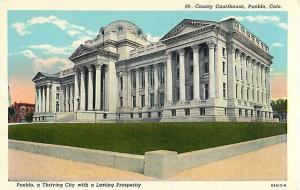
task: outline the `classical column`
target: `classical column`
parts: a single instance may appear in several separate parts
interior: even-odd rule
[[[261,77],[261,69],[260,68],[261,66],[259,62],[257,62],[257,87],[261,87],[261,79],[260,81]]]
[[[265,77],[266,68],[265,65],[262,65],[262,88],[265,89],[266,87],[265,83],[265,79],[266,75]]]
[[[88,110],[93,110],[93,67],[90,65],[88,68]]]
[[[197,45],[193,46],[192,45],[193,53],[193,99],[196,100],[200,100],[200,88],[199,90],[200,81],[199,64],[199,46]]]
[[[216,46],[215,42],[211,41],[209,43],[208,41],[209,53],[209,97],[211,98],[215,98],[215,65],[214,67],[215,63],[215,46]]]
[[[42,102],[43,105],[43,111],[41,112],[46,112],[46,86],[41,87],[43,88],[43,101],[42,99],[43,103]]]
[[[74,89],[73,91],[74,87],[74,84],[71,84],[70,87],[70,111],[72,111],[73,113],[74,109]]]
[[[173,87],[172,76],[172,54],[170,51],[167,55],[167,79],[166,83],[167,87],[167,102],[172,103],[173,101],[173,89],[172,85]]]
[[[41,87],[37,87],[38,93],[38,108],[37,112],[41,112]]]
[[[139,89],[140,89],[139,85],[139,81],[140,71],[141,73],[140,69],[136,69],[136,77],[135,75],[136,79],[136,107],[138,107],[139,109],[140,105],[140,96]]]
[[[96,85],[95,91],[96,89],[95,97],[96,95],[95,100],[95,109],[97,110],[101,110],[101,66],[103,65],[97,65],[96,68],[96,77],[95,81]]]
[[[64,92],[65,96],[65,111],[68,112],[69,112],[69,84],[68,84],[66,85],[65,86],[65,94]]]
[[[149,107],[149,94],[148,91],[149,93],[148,85],[149,87],[148,80],[149,75],[148,77],[149,68],[150,67],[146,66],[144,72],[145,70],[145,87],[144,85],[145,89],[145,107]]]
[[[235,49],[233,45],[231,44],[229,44],[226,49],[227,49],[227,59],[228,69],[227,71],[228,83],[227,87],[228,91],[228,99],[236,99],[236,83],[235,70],[235,66],[237,65],[234,59],[235,57]]]
[[[67,85],[64,85],[63,88],[63,112],[66,112],[67,111],[66,106],[67,105],[66,98],[67,89]]]
[[[74,110],[72,110],[76,112],[78,109],[78,100],[79,92],[78,94],[79,90],[79,84],[78,75],[78,71],[76,68],[75,73],[74,88]]]
[[[179,66],[180,74],[179,72],[180,77],[179,80],[180,84],[179,88],[180,86],[180,97],[179,101],[184,102],[186,100],[185,95],[185,49],[181,49],[178,51],[180,56],[179,59]]]
[[[47,92],[46,99],[47,97],[46,104],[46,112],[50,112],[50,85],[46,85],[47,91]]]
[[[128,89],[127,87],[128,92],[127,90],[128,97],[126,98],[128,98],[127,102],[127,106],[128,108],[132,108],[132,104],[131,100],[132,102],[131,98],[132,100],[131,96],[133,95],[131,95],[132,87],[132,82],[131,84],[132,76],[132,72],[130,69],[128,72],[127,79]]]
[[[38,111],[38,88],[39,87],[35,86],[35,113],[39,112]]]
[[[154,106],[157,107],[158,105],[158,64],[154,65]]]
[[[81,74],[81,80],[80,95],[80,109],[81,111],[85,111],[85,107],[86,109],[85,105],[86,101],[85,103],[85,82],[86,84],[85,79],[85,73],[83,67],[80,72]]]

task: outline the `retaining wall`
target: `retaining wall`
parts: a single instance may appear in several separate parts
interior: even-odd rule
[[[145,156],[97,150],[57,145],[30,142],[13,140],[9,140],[9,148],[32,153],[51,156],[59,158],[72,160],[110,167],[134,172],[143,173],[143,174],[161,179],[167,179],[177,174],[178,172],[205,164],[230,157],[249,152],[272,145],[282,143],[287,141],[287,136],[285,134],[276,136],[259,139],[223,146],[201,150],[178,154],[177,152],[173,151],[161,150],[146,152]]]

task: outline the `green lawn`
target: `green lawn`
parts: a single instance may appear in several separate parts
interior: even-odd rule
[[[65,145],[79,147],[120,152],[143,155],[147,151],[163,149],[176,151],[179,153],[208,148],[223,145],[282,134],[286,134],[287,130],[286,124],[278,123],[120,123],[112,124],[41,124],[19,125],[9,126],[8,137],[12,139],[53,144]]]

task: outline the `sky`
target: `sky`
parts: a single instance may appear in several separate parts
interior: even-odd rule
[[[197,11],[21,11],[8,11],[8,79],[11,97],[13,102],[19,102],[34,103],[34,85],[32,79],[38,71],[49,73],[55,73],[73,66],[73,64],[68,58],[76,49],[80,44],[89,39],[95,38],[101,28],[116,20],[127,20],[132,22],[142,29],[150,41],[156,41],[184,19],[192,19],[218,21],[231,17],[235,18],[249,30],[269,46],[271,55],[273,56],[273,63],[271,67],[272,99],[287,98],[287,33],[288,25],[287,12],[250,12],[228,11],[224,12],[220,11],[209,12]]]

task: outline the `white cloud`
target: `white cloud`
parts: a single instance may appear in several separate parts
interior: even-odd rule
[[[153,36],[150,34],[146,34],[146,37],[148,41],[153,42],[158,42],[161,37],[157,36]]]
[[[17,22],[13,24],[12,23],[12,27],[18,32],[18,34],[22,36],[27,35],[31,33],[30,30],[31,27],[38,24],[52,24],[57,27],[61,30],[66,31],[71,37],[79,35],[84,35],[84,36],[88,35],[92,35],[96,33],[88,29],[87,31],[85,27],[84,27],[72,24],[71,24],[67,21],[59,18],[55,16],[51,15],[52,16],[44,17],[33,17],[30,19],[24,22]]]
[[[276,42],[274,43],[273,44],[272,42],[271,47],[275,48],[279,48],[284,46],[280,43]]]
[[[31,33],[28,31],[26,31],[26,27],[24,23],[18,22],[13,24],[12,23],[12,27],[18,32],[20,36],[23,36],[29,34]]]
[[[67,48],[63,47],[58,47],[48,44],[44,44],[40,45],[33,45],[27,46],[32,49],[43,50],[43,53],[46,54],[66,54],[66,56],[69,52],[68,53]]]
[[[281,23],[283,22],[276,24],[281,28],[285,30],[287,30],[288,26],[286,23]]]
[[[280,21],[280,17],[279,17],[275,15],[268,16],[262,15],[258,15],[254,16],[242,16],[244,17],[238,16],[233,16],[225,17],[220,20],[221,21],[231,18],[235,18],[236,20],[241,21],[255,22],[261,24],[267,23],[271,23],[275,24],[279,27],[285,30],[287,30],[287,23],[281,22]]]
[[[71,67],[74,65],[68,60],[63,58],[55,57],[45,58],[41,58],[39,57],[30,50],[25,50],[20,53],[22,54],[26,57],[32,60],[33,64],[33,68],[36,72],[41,71],[41,72],[46,71],[47,71],[55,65],[59,64],[63,64],[64,65],[59,68],[62,69],[66,69]]]

